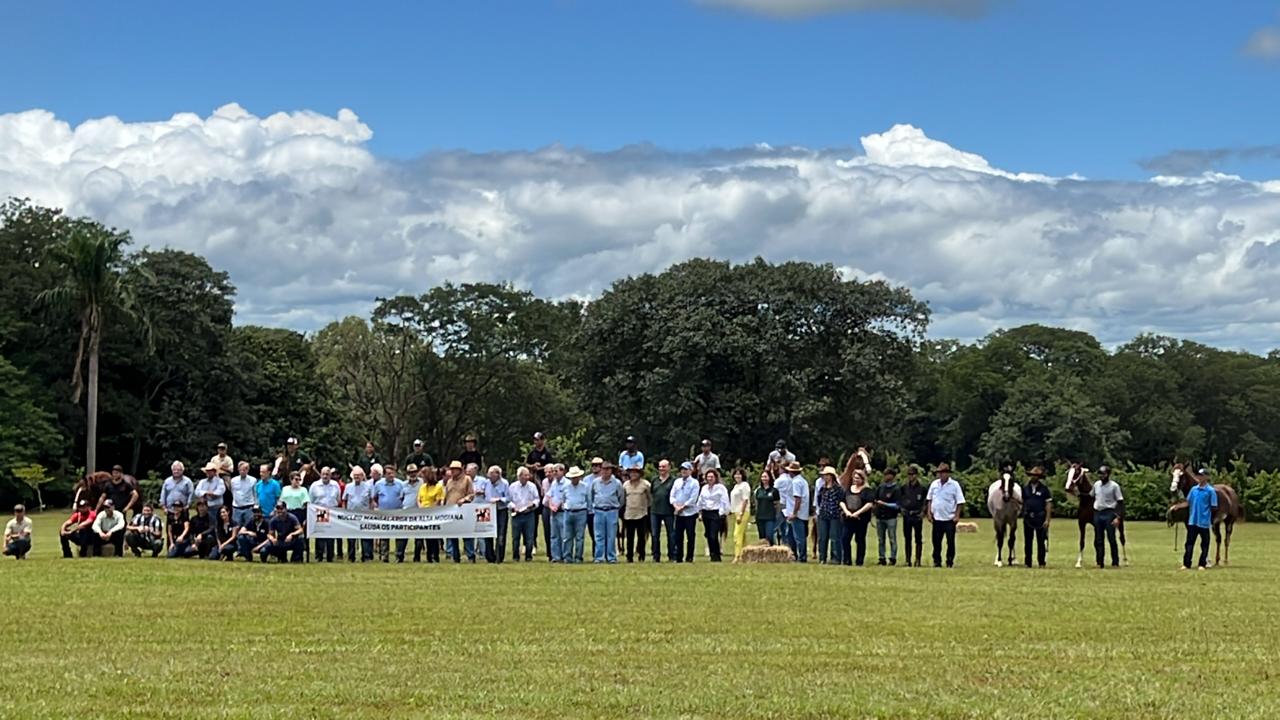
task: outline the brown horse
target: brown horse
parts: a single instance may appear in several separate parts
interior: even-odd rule
[[[1213,484],[1219,503],[1212,520],[1212,528],[1215,541],[1215,556],[1214,565],[1229,565],[1229,549],[1235,522],[1244,520],[1243,506],[1235,489],[1230,484]],[[1186,497],[1191,488],[1197,481],[1197,474],[1188,470],[1179,462],[1172,468],[1171,494],[1181,494],[1182,500],[1171,505],[1168,511],[1168,519],[1171,525],[1176,511],[1187,508]],[[1225,548],[1223,545],[1222,528],[1225,524],[1226,533]]]
[[[1065,487],[1066,492],[1077,497],[1078,503],[1077,521],[1079,536],[1079,547],[1076,568],[1082,567],[1083,553],[1085,546],[1087,530],[1094,524],[1094,510],[1092,490],[1094,482],[1089,478],[1088,470],[1079,463],[1073,463],[1068,471]],[[1122,551],[1124,564],[1128,565],[1124,518],[1119,516],[1119,523],[1117,528],[1119,541]]]

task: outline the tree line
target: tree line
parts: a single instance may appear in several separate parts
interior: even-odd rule
[[[402,458],[419,437],[436,458],[453,457],[469,432],[478,436],[487,461],[507,464],[521,459],[531,433],[542,429],[559,452],[576,457],[613,454],[626,435],[635,434],[649,457],[687,458],[700,438],[710,437],[727,464],[758,462],[780,437],[805,460],[870,445],[878,463],[950,461],[961,468],[985,467],[998,461],[1053,465],[1066,458],[1157,467],[1176,458],[1219,467],[1240,459],[1256,469],[1280,469],[1280,359],[1149,334],[1110,350],[1085,332],[1035,325],[1002,330],[973,343],[928,338],[929,309],[905,288],[845,278],[830,264],[688,260],[661,272],[619,279],[594,301],[552,300],[500,283],[445,284],[410,295],[377,299],[369,317],[346,317],[310,334],[234,323],[235,288],[228,274],[188,251],[133,247],[129,233],[13,198],[0,211],[0,478],[4,501],[31,497],[37,484],[51,503],[64,499],[92,453],[97,470],[120,464],[133,475],[165,474],[172,459],[201,462],[224,440],[235,458],[270,459],[291,434],[325,465],[354,461],[369,440],[384,458]]]

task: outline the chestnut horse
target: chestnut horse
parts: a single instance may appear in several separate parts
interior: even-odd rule
[[[1243,507],[1235,490],[1230,484],[1213,484],[1218,500],[1218,507],[1212,519],[1212,528],[1215,541],[1215,556],[1214,565],[1229,565],[1229,549],[1235,522],[1244,519]],[[1170,494],[1181,494],[1183,500],[1170,506],[1168,516],[1171,522],[1176,510],[1187,508],[1186,496],[1196,481],[1196,473],[1186,470],[1183,464],[1179,463],[1173,467]],[[1225,525],[1226,537],[1224,548],[1221,528]]]
[[[1079,547],[1075,568],[1081,568],[1088,529],[1093,525],[1094,517],[1093,497],[1092,493],[1093,483],[1088,476],[1088,469],[1083,467],[1078,463],[1073,463],[1068,471],[1065,487],[1066,493],[1076,496],[1078,503],[1077,521],[1079,536]],[[1123,557],[1123,564],[1128,565],[1124,518],[1118,515],[1119,521],[1117,531]]]

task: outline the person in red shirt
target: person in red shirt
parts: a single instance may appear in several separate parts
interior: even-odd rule
[[[60,530],[60,539],[64,559],[73,557],[70,546],[74,542],[78,547],[78,555],[85,558],[95,545],[97,540],[91,528],[96,516],[96,512],[90,502],[86,499],[80,499],[77,508],[63,525]]]

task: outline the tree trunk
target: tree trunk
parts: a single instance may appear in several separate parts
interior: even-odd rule
[[[88,365],[87,433],[86,442],[86,460],[85,473],[90,474],[96,471],[96,453],[98,406],[100,328],[91,332]]]

